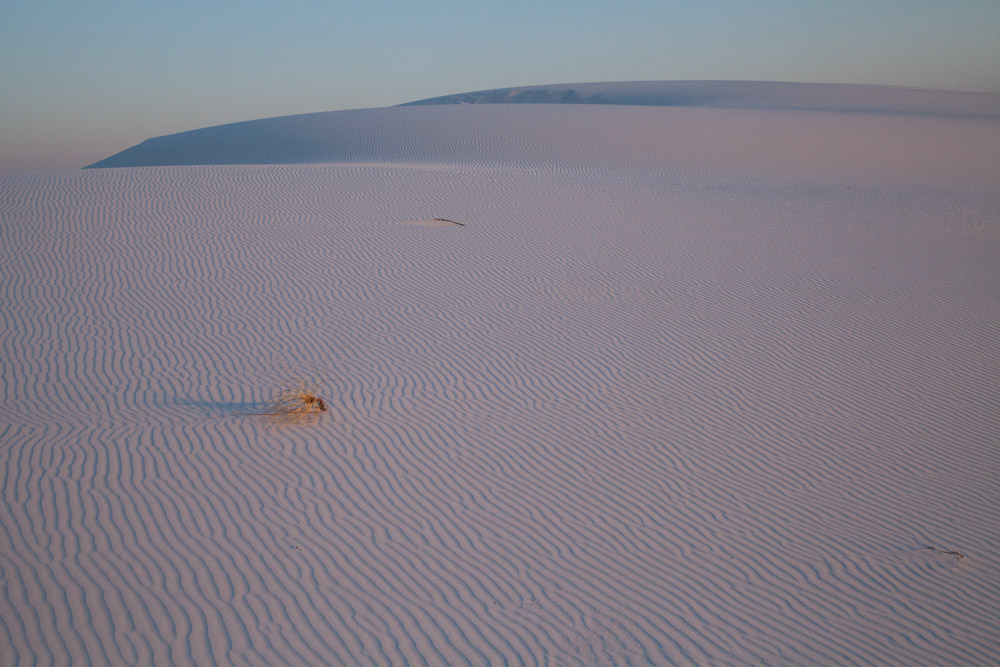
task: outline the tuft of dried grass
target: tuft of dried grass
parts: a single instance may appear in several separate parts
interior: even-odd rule
[[[293,423],[311,422],[318,418],[319,414],[328,411],[325,402],[317,394],[315,388],[298,380],[295,384],[290,384],[280,389],[270,403],[268,410],[264,413],[270,420],[280,423]]]

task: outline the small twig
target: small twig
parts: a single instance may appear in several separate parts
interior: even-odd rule
[[[461,226],[465,226],[465,223],[460,222],[448,219],[438,217],[433,219],[435,221],[446,222],[454,224]]]
[[[965,555],[959,552],[955,551],[946,551],[942,549],[935,547],[931,546],[927,546],[924,550],[932,550],[945,555],[952,555],[956,557],[956,561],[965,558]]]

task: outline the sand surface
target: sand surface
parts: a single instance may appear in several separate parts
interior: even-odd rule
[[[107,160],[114,168],[0,176],[0,664],[511,665],[990,665],[1000,660],[1000,121],[928,91],[907,113],[891,88],[879,112],[871,89],[840,88],[846,110],[548,104],[421,105],[268,119],[156,138]],[[314,381],[331,409],[312,424],[278,426],[259,416],[275,389],[293,376]]]

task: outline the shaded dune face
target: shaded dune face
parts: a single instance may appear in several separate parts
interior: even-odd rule
[[[0,570],[0,663],[159,664],[991,664],[1000,651],[994,625],[1000,598],[998,358],[1000,261],[1000,124],[988,119],[925,114],[597,105],[469,104],[334,112],[226,126],[152,140],[116,156],[118,168],[0,176]],[[290,395],[278,391],[292,376],[308,379]]]
[[[578,84],[575,100],[602,101],[583,104],[495,104],[498,99],[530,101],[521,94],[563,90],[565,86],[510,89],[438,98],[413,106],[318,113],[236,123],[154,138],[90,166],[95,167],[157,166],[191,164],[384,163],[510,165],[544,164],[551,167],[601,164],[622,167],[695,169],[701,167],[793,177],[907,179],[931,183],[943,178],[967,182],[998,182],[995,127],[1000,118],[1000,95],[864,86],[731,82],[652,82],[609,84]]]

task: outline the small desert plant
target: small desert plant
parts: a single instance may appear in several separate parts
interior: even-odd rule
[[[326,404],[313,387],[300,381],[287,385],[279,390],[270,403],[267,410],[264,414],[273,421],[283,423],[299,423],[305,421],[312,421],[317,418],[320,413],[327,411]]]

